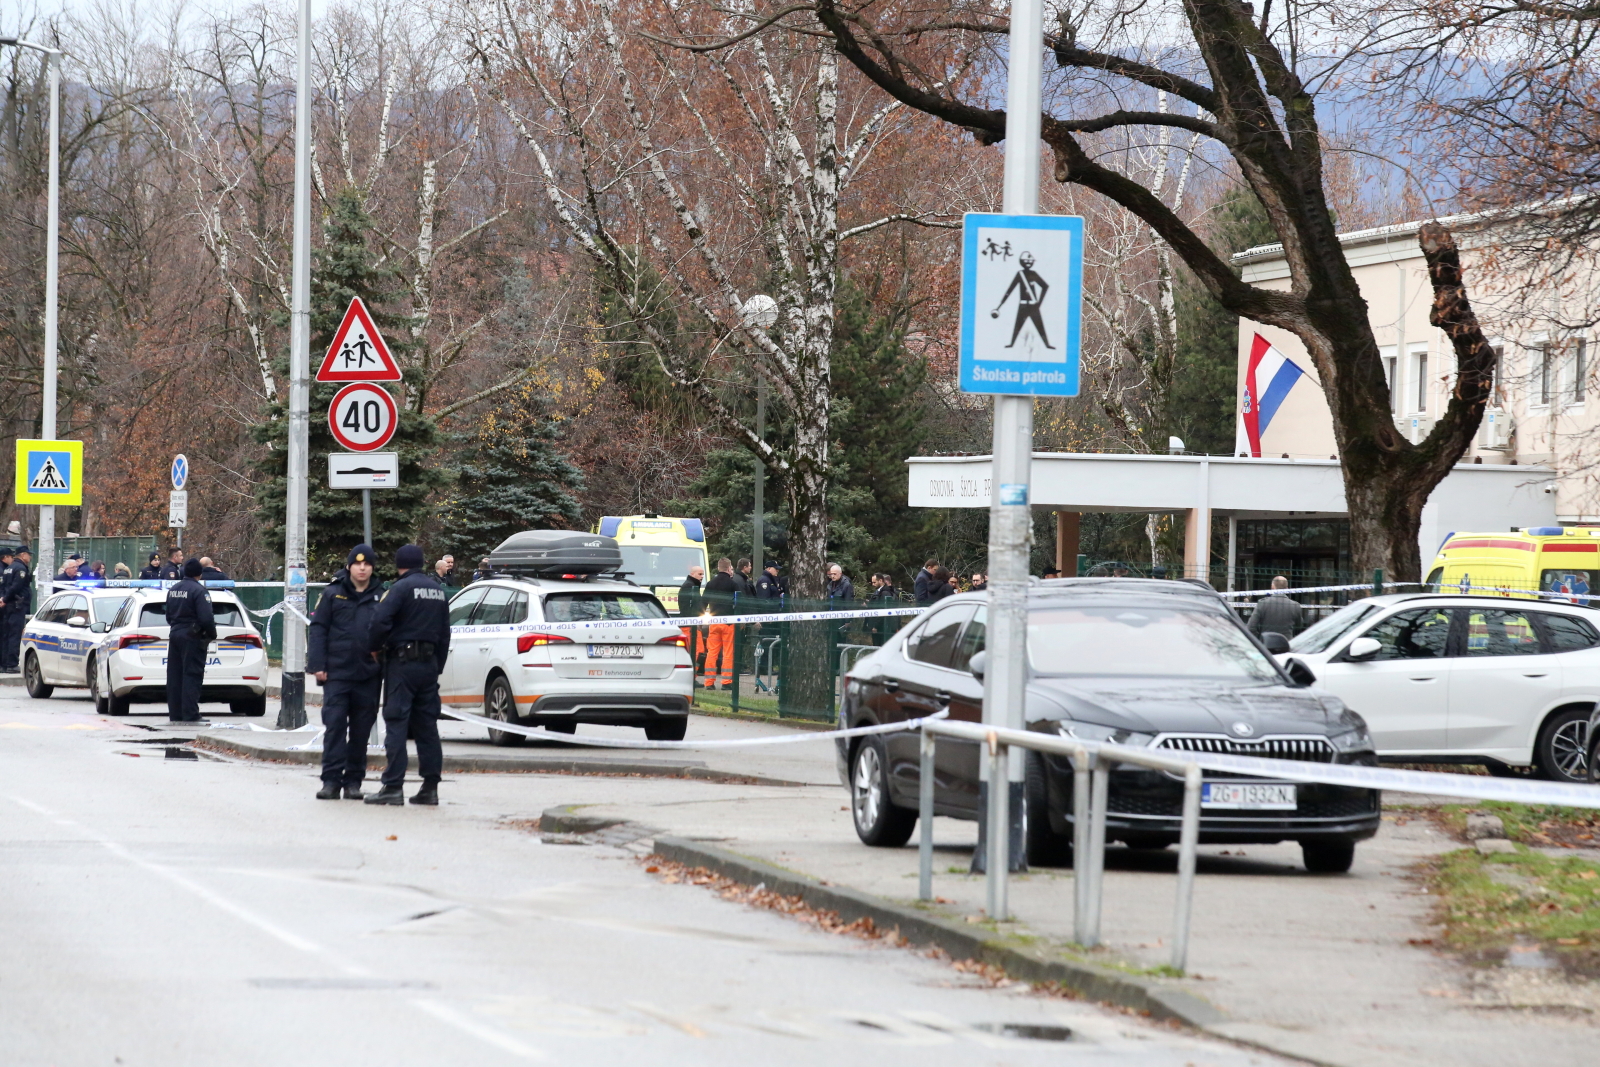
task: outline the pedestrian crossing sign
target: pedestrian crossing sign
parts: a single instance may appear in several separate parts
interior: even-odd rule
[[[82,466],[83,444],[79,441],[36,440],[18,439],[16,443],[15,464],[16,503],[23,504],[65,505],[77,506],[82,504]]]
[[[969,213],[964,217],[960,365],[960,390],[970,393],[1075,396],[1079,390],[1079,343],[1084,221],[1075,216]]]

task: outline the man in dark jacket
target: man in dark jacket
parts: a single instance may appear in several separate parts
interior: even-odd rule
[[[840,564],[830,564],[828,571],[828,581],[826,589],[826,596],[832,608],[854,607],[856,603],[852,582],[844,573]]]
[[[756,592],[755,586],[752,576],[753,563],[748,559],[741,558],[736,565],[735,576],[740,585],[740,592],[741,598],[754,597]]]
[[[936,559],[929,559],[915,577],[914,584],[914,602],[920,606],[931,603],[935,598],[933,594],[935,583],[934,573],[940,565]]]
[[[160,568],[159,579],[166,581],[178,581],[183,579],[184,560],[181,548],[175,547],[169,550],[168,562]]]
[[[762,574],[756,581],[755,590],[755,597],[762,599],[777,599],[785,595],[787,591],[786,582],[781,578],[779,568],[776,562],[768,561]]]
[[[310,624],[307,668],[323,688],[322,718],[325,729],[323,744],[322,787],[316,795],[318,799],[338,799],[342,788],[345,799],[362,799],[361,786],[365,774],[367,742],[379,710],[380,669],[369,648],[369,631],[380,591],[373,579],[375,556],[371,546],[363,543],[350,550],[345,567],[324,590]]]
[[[1280,591],[1288,588],[1288,579],[1281,575],[1273,578],[1271,582],[1273,593],[1259,600],[1247,624],[1249,631],[1259,636],[1269,632],[1281,633],[1285,638],[1292,638],[1300,629],[1302,618],[1302,606]]]
[[[690,567],[687,577],[680,587],[678,595],[678,613],[680,617],[696,617],[701,611],[701,586],[704,579],[704,569],[698,565]]]
[[[18,673],[20,669],[20,641],[32,601],[32,573],[26,562],[27,550],[25,546],[14,554],[10,546],[0,549],[0,674]]]
[[[407,767],[406,740],[415,739],[422,787],[411,799],[413,804],[438,805],[437,786],[442,774],[442,749],[437,724],[441,708],[438,680],[450,649],[449,598],[441,584],[423,570],[425,560],[420,547],[408,544],[397,550],[395,562],[401,576],[385,592],[374,613],[369,633],[369,648],[382,652],[387,761],[380,791],[364,798],[367,804],[403,805],[402,785]]]
[[[201,582],[229,580],[227,574],[215,566],[212,560],[208,557],[202,557],[200,561],[202,568]]]
[[[169,628],[166,679],[166,691],[170,722],[201,722],[198,706],[203,683],[206,654],[217,633],[210,594],[198,579],[203,570],[198,559],[191,558],[184,563],[182,580],[168,590],[165,605],[166,620]]]
[[[139,580],[159,580],[161,573],[160,558],[159,553],[151,552],[146,567],[141,570],[138,576]]]

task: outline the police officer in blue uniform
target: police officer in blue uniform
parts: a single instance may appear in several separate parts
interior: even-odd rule
[[[165,603],[167,623],[169,627],[166,688],[170,722],[200,722],[199,705],[207,651],[217,634],[210,594],[198,580],[203,569],[197,558],[191,558],[183,564],[183,578],[168,590]]]
[[[307,670],[315,676],[323,691],[322,716],[325,732],[323,743],[322,787],[315,796],[319,799],[337,799],[342,791],[345,799],[364,799],[360,789],[366,770],[367,741],[379,710],[380,668],[369,649],[369,630],[381,591],[373,575],[375,556],[371,546],[363,543],[350,550],[345,567],[324,590],[310,624]]]
[[[448,594],[434,577],[423,570],[425,560],[420,547],[405,544],[396,553],[395,561],[401,577],[384,594],[376,609],[369,633],[370,649],[381,652],[383,661],[383,714],[386,724],[387,763],[380,791],[364,798],[367,804],[403,805],[402,785],[407,765],[406,740],[415,739],[422,787],[411,799],[412,804],[438,805],[437,786],[442,773],[442,749],[437,724],[441,708],[438,679],[447,659],[450,639]]]
[[[14,556],[9,548],[0,553],[0,674],[18,673],[20,669],[20,645],[22,632],[31,613],[33,577],[29,561],[32,555],[25,544],[16,550]]]

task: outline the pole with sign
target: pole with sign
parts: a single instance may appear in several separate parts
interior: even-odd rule
[[[168,527],[176,530],[176,546],[182,548],[183,532],[187,525],[187,515],[188,495],[186,488],[189,472],[188,462],[185,455],[179,454],[174,457],[171,467],[171,481],[173,488],[169,495],[169,504]]]
[[[1002,215],[967,215],[964,227],[960,384],[964,392],[994,394],[987,631],[988,664],[984,679],[984,723],[1018,729],[1025,727],[1027,612],[1032,519],[1030,501],[1033,395],[1076,396],[1078,373],[1078,312],[1081,292],[1082,220],[1039,215],[1043,0],[1012,0],[1008,57],[1008,83]],[[981,781],[980,841],[972,868],[989,871],[987,909],[990,918],[1003,921],[1009,913],[1005,872],[1024,867],[1022,824],[1024,751],[1011,747],[1005,782]],[[979,761],[985,778],[989,760]]]
[[[399,424],[399,410],[390,392],[377,382],[401,380],[401,372],[359,296],[351,303],[317,373],[318,382],[349,382],[334,397],[328,412],[329,430],[337,442],[358,455],[329,454],[329,488],[361,488],[365,543],[372,545],[371,489],[398,487],[398,454],[375,452],[391,440]]]
[[[360,489],[363,494],[364,541],[372,545],[371,490],[375,488],[395,488],[399,486],[398,454],[391,452],[368,452],[364,453],[329,453],[328,485],[330,489]]]
[[[40,504],[39,549],[39,594],[41,598],[54,590],[50,580],[54,577],[54,507],[59,506],[81,506],[83,489],[83,443],[78,441],[19,439],[15,441],[15,499],[18,504]]]

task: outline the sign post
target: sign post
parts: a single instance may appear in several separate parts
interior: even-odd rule
[[[174,457],[171,467],[171,480],[173,489],[169,495],[169,505],[168,526],[177,530],[176,545],[181,549],[183,532],[187,525],[187,495],[186,487],[189,474],[188,462],[184,454],[179,454]]]
[[[993,725],[1023,729],[1026,679],[1027,604],[1031,542],[1032,396],[1077,394],[1077,287],[1081,279],[1081,219],[1074,240],[1072,220],[1038,216],[1044,11],[1041,0],[1011,0],[1002,216],[968,216],[965,226],[960,380],[963,391],[994,394],[987,628],[988,665],[984,680],[984,722]],[[1014,746],[1009,752],[1005,782],[981,781],[980,839],[972,869],[987,871],[987,912],[993,920],[1008,918],[1007,871],[1025,868],[1022,820],[1024,752]]]
[[[363,495],[364,542],[372,545],[371,490],[375,488],[395,488],[399,486],[398,454],[391,452],[368,452],[364,453],[330,453],[328,483],[329,489],[348,488],[359,488]]]

